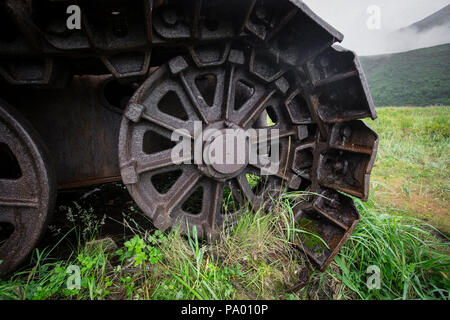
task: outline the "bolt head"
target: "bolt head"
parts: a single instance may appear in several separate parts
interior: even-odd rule
[[[145,111],[145,106],[141,105],[142,104],[131,103],[127,108],[124,115],[125,115],[126,118],[133,122],[139,122],[142,116]]]
[[[136,184],[138,181],[138,176],[134,166],[129,166],[121,169],[121,174],[123,182],[125,185],[129,185]]]
[[[188,68],[188,64],[184,58],[180,56],[178,56],[169,61],[169,66],[170,70],[174,75],[178,74]]]

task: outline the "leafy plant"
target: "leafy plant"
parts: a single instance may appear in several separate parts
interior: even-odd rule
[[[161,258],[161,251],[156,247],[146,243],[146,241],[138,235],[136,235],[131,239],[124,243],[125,248],[117,250],[116,254],[118,255],[121,262],[128,261],[134,262],[134,266],[139,266],[146,262],[148,262],[152,264],[156,264]],[[148,242],[155,245],[163,241],[164,237],[160,231],[154,235],[148,237]]]

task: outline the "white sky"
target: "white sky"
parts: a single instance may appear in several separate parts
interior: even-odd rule
[[[357,52],[362,55],[382,53],[383,49],[373,43],[378,41],[387,34],[400,28],[405,27],[430,15],[449,4],[450,0],[303,0],[313,11],[338,30],[343,33],[345,37],[342,45]],[[376,5],[380,7],[381,11],[381,30],[369,30],[366,23],[369,17],[367,10],[370,5]]]

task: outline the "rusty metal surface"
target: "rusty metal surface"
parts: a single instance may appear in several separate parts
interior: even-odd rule
[[[46,151],[38,135],[22,117],[4,101],[0,99],[0,163],[2,167],[0,174],[0,261],[0,276],[13,270],[23,261],[35,246],[46,226],[55,199],[55,178],[51,160],[47,156]]]
[[[226,196],[233,197],[243,207],[248,201],[256,211],[263,204],[265,196],[273,190],[278,179],[271,177],[265,180],[261,193],[255,191],[245,176],[251,174],[258,175],[258,166],[252,167],[248,164],[208,165],[177,165],[172,162],[171,155],[172,150],[171,135],[178,127],[188,129],[190,137],[194,137],[194,121],[201,121],[205,131],[213,128],[221,131],[232,127],[246,129],[252,127],[263,111],[260,107],[262,99],[281,102],[282,95],[276,96],[277,86],[267,86],[254,75],[250,74],[244,59],[244,52],[234,49],[230,52],[228,45],[225,53],[220,55],[220,61],[210,62],[201,68],[197,67],[194,58],[187,60],[183,57],[177,57],[157,70],[138,90],[136,94],[131,100],[123,119],[119,141],[119,152],[122,177],[136,202],[154,222],[155,226],[164,230],[179,222],[183,231],[195,226],[200,235],[213,239],[220,230],[225,220],[230,224],[239,214],[238,210],[224,213],[222,206],[225,188],[229,190]],[[244,93],[239,96],[239,87],[244,82],[256,92],[243,100]],[[284,124],[280,121],[279,128],[287,132],[289,128],[284,129]],[[296,134],[295,129],[288,134]],[[203,148],[208,148],[208,141]]]
[[[231,125],[246,128],[264,125],[267,115],[277,119],[275,126],[281,130],[281,159],[286,171],[269,178],[259,191],[267,195],[274,186],[312,192],[319,195],[295,206],[295,214],[300,223],[314,228],[325,240],[327,247],[303,249],[322,270],[331,262],[360,219],[351,199],[340,192],[368,200],[369,180],[378,145],[378,136],[359,119],[377,117],[363,71],[356,55],[334,44],[344,39],[340,33],[317,16],[303,2],[296,0],[154,0],[83,0],[77,1],[83,13],[82,30],[65,30],[65,10],[72,1],[28,0],[5,0],[0,5],[0,72],[0,86],[8,94],[15,87],[21,89],[8,100],[26,114],[43,136],[55,159],[60,187],[72,187],[118,179],[117,135],[120,118],[112,113],[122,110],[116,106],[103,107],[96,94],[99,84],[91,78],[71,78],[75,75],[93,75],[110,74],[124,83],[132,84],[136,93],[124,116],[119,144],[121,175],[134,198],[146,214],[153,218],[156,226],[164,230],[181,217],[193,224],[206,236],[213,237],[225,219],[219,205],[222,193],[231,194],[238,203],[252,202],[256,208],[265,203],[265,197],[254,194],[244,176],[252,166],[220,167],[168,166],[166,152],[157,152],[171,145],[162,142],[174,128],[189,127],[189,122],[198,119],[208,126],[214,123],[221,129]],[[165,180],[170,172],[177,182],[168,190],[155,188],[155,180]],[[183,202],[200,188],[204,191],[202,205],[191,203],[183,208]],[[247,100],[242,108],[229,113],[230,101]],[[208,75],[214,75],[217,82],[214,90],[209,89]],[[154,106],[163,100],[167,107],[163,112]],[[39,91],[51,88],[66,88],[59,92]],[[176,95],[163,99],[170,87]],[[245,84],[232,82],[238,75]],[[204,76],[200,85],[195,84],[199,75]],[[128,93],[118,98],[126,102]],[[149,130],[158,137],[145,133]]]
[[[117,92],[125,89],[116,85],[110,89],[119,95],[110,97],[115,101],[108,102],[107,97],[111,94],[109,86],[113,80],[110,76],[83,76],[74,78],[64,90],[36,90],[28,89],[12,90],[2,96],[14,104],[31,123],[45,142],[55,163],[58,184],[58,188],[68,188],[79,187],[113,181],[120,181],[120,173],[117,161],[118,157],[117,144],[121,117],[120,98],[128,99],[127,92]],[[117,107],[111,104],[118,102]]]

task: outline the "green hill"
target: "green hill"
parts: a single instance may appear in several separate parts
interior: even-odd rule
[[[450,44],[446,44],[439,46],[394,54],[389,54],[374,56],[361,57],[361,61],[366,74],[373,98],[376,106],[403,106],[407,105],[416,106],[424,106],[436,104],[450,105]]]

